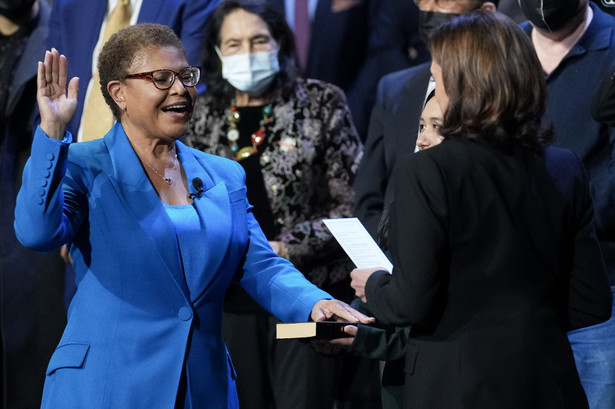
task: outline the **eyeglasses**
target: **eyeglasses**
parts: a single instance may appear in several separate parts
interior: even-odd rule
[[[451,9],[456,5],[460,3],[458,0],[431,0],[438,7],[442,9]],[[422,3],[429,1],[429,0],[414,0],[414,2],[418,7]],[[460,2],[463,3],[463,1]]]
[[[196,86],[200,78],[200,67],[191,66],[182,69],[177,72],[167,69],[162,69],[149,72],[139,73],[127,75],[125,79],[148,79],[152,81],[156,88],[163,90],[169,89],[174,83],[177,77],[185,87],[192,87]]]

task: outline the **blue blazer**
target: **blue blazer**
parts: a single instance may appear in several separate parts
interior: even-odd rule
[[[332,297],[311,284],[287,261],[275,255],[254,218],[246,198],[245,175],[240,165],[230,160],[200,152],[177,142],[178,155],[189,181],[198,176],[203,182],[205,195],[195,200],[195,206],[208,237],[202,244],[207,265],[189,291],[186,284],[174,227],[142,167],[120,124],[116,124],[103,139],[70,145],[72,137],[68,134],[64,141],[51,140],[38,127],[17,200],[15,230],[18,238],[24,245],[40,251],[49,251],[68,242],[76,274],[77,290],[69,309],[67,326],[48,367],[42,408],[174,408],[184,362],[187,366],[188,395],[194,407],[222,408],[236,407],[234,373],[220,334],[223,299],[226,289],[234,278],[265,308],[284,321],[306,321],[317,300]]]
[[[49,48],[54,47],[66,56],[69,62],[68,67],[68,78],[80,77],[79,104],[76,114],[70,124],[68,130],[76,135],[79,128],[87,87],[92,74],[92,53],[99,38],[100,30],[107,8],[107,0],[54,0],[49,26],[49,33],[47,44]],[[202,60],[201,41],[204,24],[207,17],[217,4],[219,0],[148,0],[143,2],[138,18],[137,23],[157,23],[166,25],[173,29],[181,40],[186,50],[189,64],[200,66]]]

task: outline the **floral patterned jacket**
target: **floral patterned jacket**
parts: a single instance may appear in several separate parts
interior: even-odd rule
[[[343,92],[335,86],[316,80],[298,80],[293,97],[287,101],[280,98],[272,103],[273,111],[272,120],[267,126],[265,133],[268,142],[260,157],[260,164],[274,219],[281,232],[276,239],[285,243],[290,261],[316,285],[325,288],[346,279],[352,267],[349,260],[322,222],[323,218],[352,217],[354,195],[352,188],[353,179],[362,154],[362,145],[353,123]],[[229,158],[233,158],[226,135],[229,126],[225,113],[211,107],[211,98],[206,94],[198,97],[191,121],[184,138],[185,143],[200,150]]]

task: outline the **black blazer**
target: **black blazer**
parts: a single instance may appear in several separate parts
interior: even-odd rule
[[[373,237],[377,237],[377,228],[382,210],[391,203],[393,196],[393,186],[390,182],[395,165],[400,157],[414,152],[417,138],[419,122],[430,79],[430,62],[421,65],[387,75],[380,80],[375,103],[371,116],[368,134],[364,149],[364,155],[358,170],[354,185],[356,198],[355,213]]]
[[[540,409],[587,408],[587,401],[580,383],[566,331],[599,323],[610,318],[612,297],[593,228],[593,213],[586,174],[578,157],[569,151],[550,147],[543,156],[520,150],[507,153],[480,143],[454,138],[428,150],[408,156],[401,161],[394,175],[395,197],[392,208],[389,246],[394,265],[393,275],[377,271],[367,282],[366,291],[369,308],[379,320],[396,325],[414,325],[406,352],[405,408]]]

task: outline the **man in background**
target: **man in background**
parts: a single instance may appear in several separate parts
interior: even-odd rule
[[[587,0],[520,0],[521,7],[528,21],[522,24],[522,28],[529,34],[546,76],[549,96],[545,117],[547,125],[552,124],[555,132],[555,145],[575,152],[582,160],[588,173],[595,216],[596,233],[602,249],[612,288],[615,292],[615,167],[615,129],[592,119],[590,106],[601,81],[610,71],[610,67],[615,60],[615,18],[601,11],[597,5]],[[575,357],[577,368],[591,409],[615,409],[615,316],[607,322],[571,332],[569,338]]]
[[[298,64],[303,77],[317,79],[337,85],[346,93],[348,105],[353,116],[353,121],[363,142],[366,137],[370,111],[374,103],[374,95],[378,81],[383,75],[425,62],[428,58],[428,53],[418,34],[418,11],[416,5],[410,0],[265,0],[283,13],[294,32],[297,46]]]
[[[23,168],[30,153],[35,106],[37,63],[44,55],[50,9],[49,3],[42,0],[0,0],[0,187],[0,329],[1,349],[0,396],[2,396],[1,409],[30,409],[40,407],[41,396],[47,363],[59,340],[66,321],[66,313],[64,307],[64,264],[58,251],[44,254],[23,247],[16,239],[13,226],[16,195],[20,187]]]
[[[434,85],[430,80],[430,61],[420,65],[384,76],[379,82],[364,149],[364,155],[354,184],[356,199],[355,213],[372,236],[376,239],[381,212],[391,203],[393,197],[391,175],[398,158],[415,150],[419,118],[423,108],[426,96],[430,93]],[[481,8],[494,11],[498,1],[462,0],[415,0],[419,9],[419,33],[425,44],[431,31],[441,24],[457,16]]]

